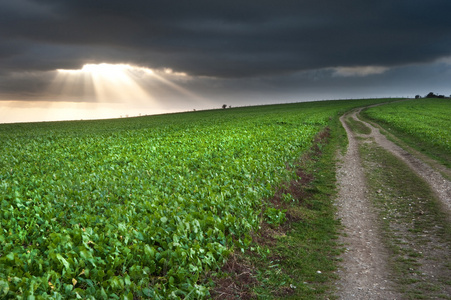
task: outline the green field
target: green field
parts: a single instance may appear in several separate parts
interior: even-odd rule
[[[210,292],[202,283],[204,274],[221,266],[230,252],[247,248],[250,243],[250,232],[257,230],[263,218],[261,212],[270,205],[265,199],[273,196],[278,186],[297,176],[291,165],[312,146],[315,135],[347,110],[387,100],[367,100],[326,101],[228,109],[111,120],[8,124],[0,125],[0,298],[81,298],[85,299],[184,298],[203,298]]]
[[[416,99],[412,100],[392,103],[388,105],[377,106],[368,109],[363,112],[364,116],[374,120],[381,125],[394,133],[415,148],[439,160],[444,164],[451,168],[451,99]]]

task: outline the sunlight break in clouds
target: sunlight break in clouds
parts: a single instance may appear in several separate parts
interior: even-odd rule
[[[359,66],[355,67],[339,67],[333,68],[333,74],[334,76],[345,77],[362,77],[372,75],[381,74],[387,71],[390,68],[379,66]]]
[[[145,90],[139,81],[140,77],[140,73],[149,73],[146,68],[135,67],[125,64],[109,64],[104,63],[100,64],[86,64],[79,70],[65,70],[61,69],[57,70],[58,74],[55,79],[50,88],[50,92],[53,93],[55,88],[60,88],[60,96],[74,97],[80,97],[82,101],[88,101],[93,98],[98,102],[107,103],[129,101],[149,102],[156,103],[151,94]],[[87,99],[82,98],[87,97]]]
[[[80,69],[71,70],[61,69],[53,71],[54,76],[44,93],[45,97],[31,101],[1,101],[2,113],[0,122],[43,121],[107,118],[113,118],[163,113],[181,111],[180,107],[175,107],[171,104],[173,99],[181,99],[186,102],[196,103],[203,108],[209,101],[180,85],[192,78],[186,74],[168,69],[158,70],[126,64],[102,64],[86,64]]]
[[[158,105],[156,98],[154,95],[155,91],[161,90],[161,85],[182,95],[190,97],[190,100],[197,100],[205,103],[205,99],[175,83],[173,79],[180,80],[188,80],[189,76],[185,73],[179,72],[175,72],[171,69],[166,68],[162,70],[157,70],[125,64],[103,64],[86,64],[79,70],[68,70],[58,69],[58,74],[51,86],[50,90],[60,89],[61,94],[70,97],[76,96],[86,98],[81,101],[89,101],[89,99],[94,99],[98,102],[103,102],[107,103],[116,102],[134,102],[151,103],[154,105]],[[78,96],[73,94],[78,92]]]

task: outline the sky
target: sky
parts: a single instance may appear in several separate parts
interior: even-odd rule
[[[125,1],[121,0],[0,0],[0,123],[124,117],[172,112],[219,108],[223,105],[240,106],[335,99],[385,97],[412,97],[432,92],[449,96],[451,91],[451,0],[385,0],[373,1],[351,0],[284,0],[234,1],[192,0],[188,1],[146,0]]]

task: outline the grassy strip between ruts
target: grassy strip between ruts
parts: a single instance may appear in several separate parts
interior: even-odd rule
[[[249,251],[242,253],[234,253],[220,272],[211,276],[216,285],[211,294],[216,299],[249,299],[254,298],[265,299],[321,299],[332,298],[333,284],[339,251],[336,242],[338,222],[334,216],[333,196],[335,192],[335,156],[337,148],[345,148],[346,135],[337,118],[333,118],[327,129],[317,136],[316,145],[295,165],[289,167],[296,168],[299,178],[284,185],[269,202],[268,208],[262,215],[260,230],[253,235],[253,241]],[[282,210],[286,221],[282,222],[273,212]]]
[[[345,120],[349,127],[352,128],[353,131],[359,134],[369,134],[371,133],[371,129],[362,122],[359,121],[349,116],[345,119]]]
[[[403,293],[407,299],[429,299],[433,298],[446,299],[451,299],[451,227],[444,212],[434,194],[426,183],[420,178],[406,165],[390,153],[370,142],[371,143],[363,143],[360,149],[368,182],[369,196],[377,208],[383,239],[389,252],[393,281],[398,284],[399,291]]]

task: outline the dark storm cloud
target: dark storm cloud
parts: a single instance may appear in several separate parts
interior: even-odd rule
[[[232,78],[237,77],[277,74],[339,66],[381,65],[393,66],[432,61],[438,58],[451,55],[451,4],[450,0],[344,1],[329,0],[325,1],[149,1],[36,0],[0,0],[0,66],[3,71],[44,70],[78,68],[86,62],[131,63],[155,68],[167,67],[194,75]]]

